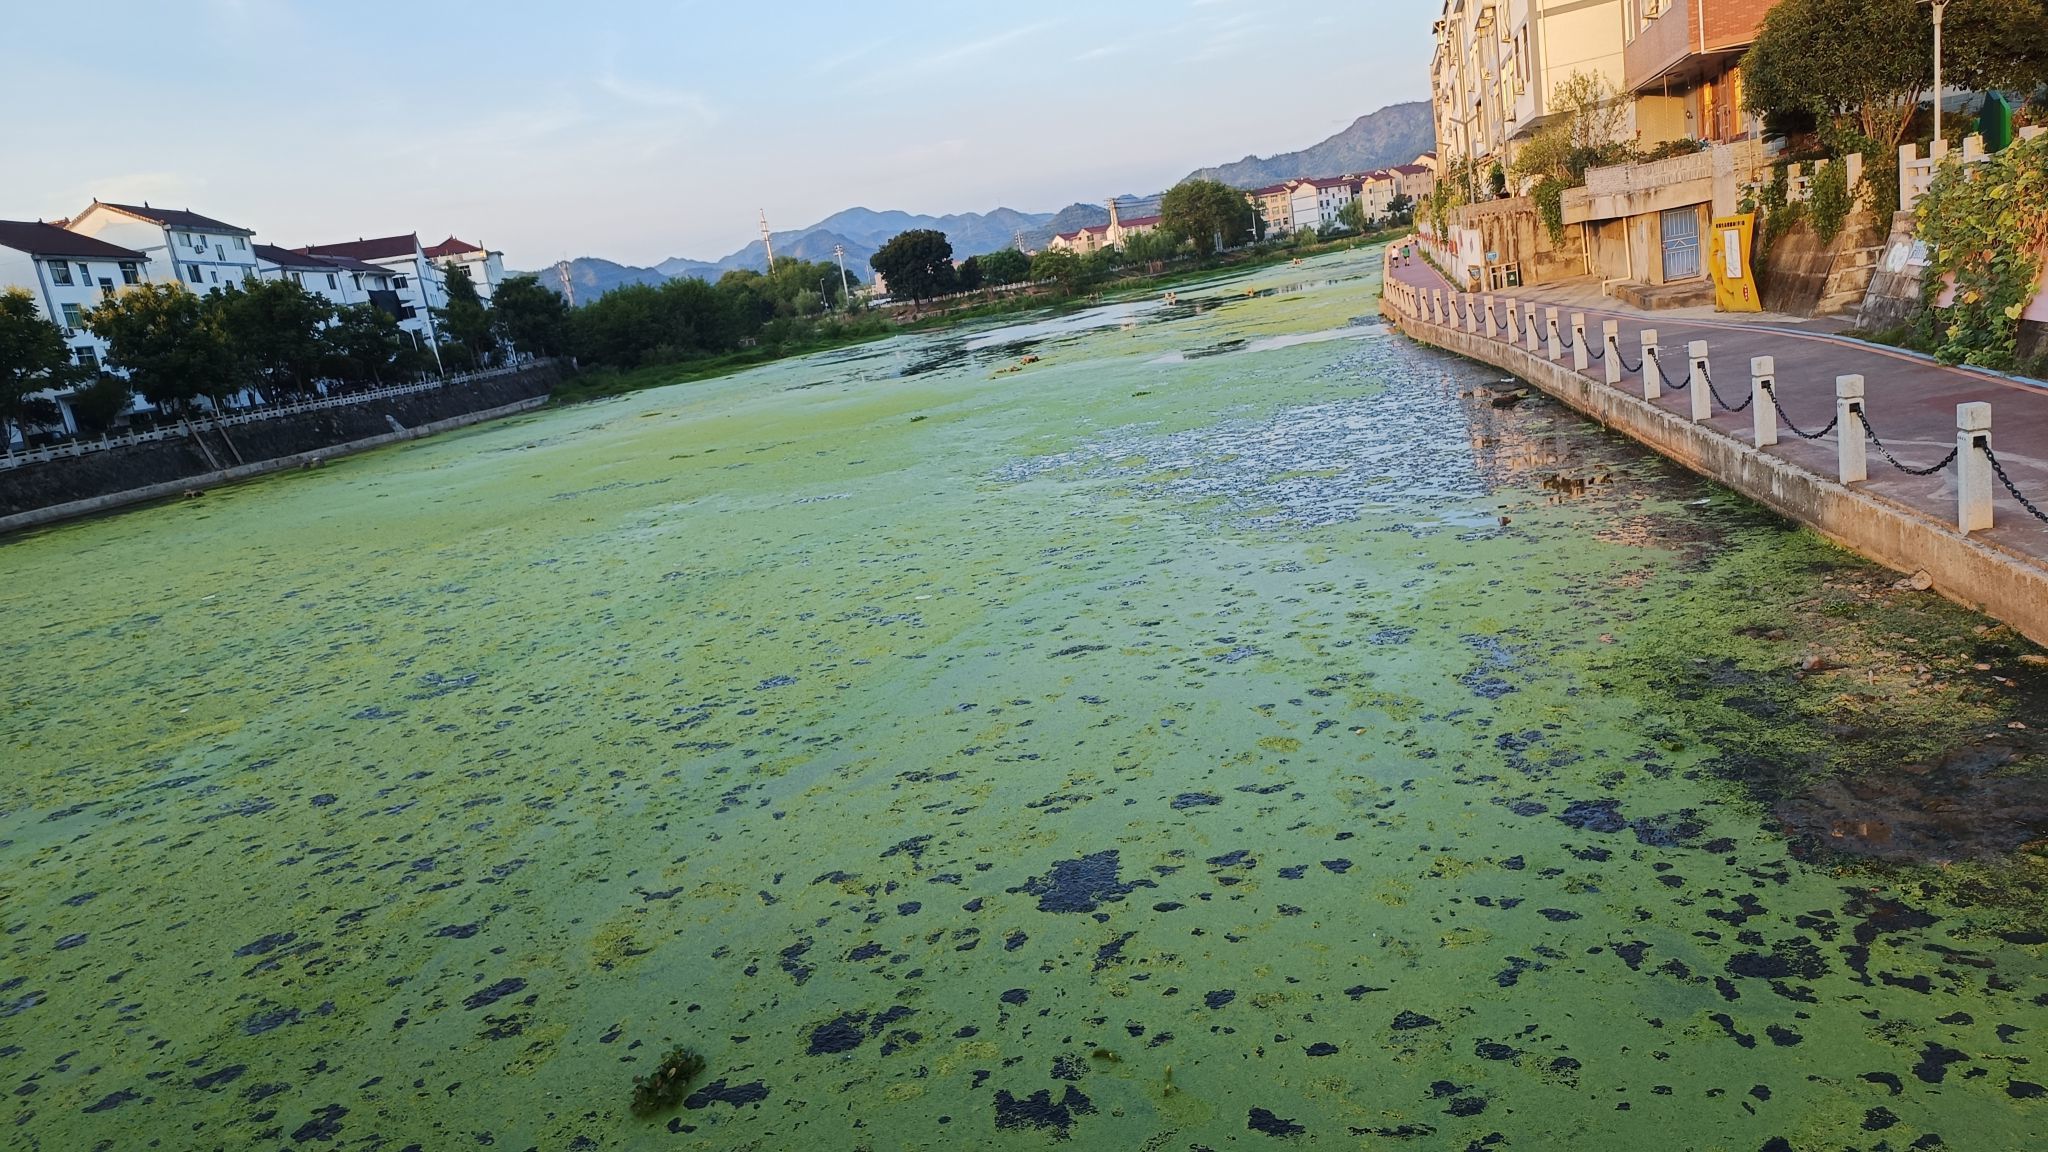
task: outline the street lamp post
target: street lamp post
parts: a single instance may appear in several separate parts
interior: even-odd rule
[[[1933,29],[1934,56],[1933,67],[1933,142],[1930,148],[1930,156],[1942,145],[1943,67],[1943,26],[1944,10],[1950,0],[1930,0]]]

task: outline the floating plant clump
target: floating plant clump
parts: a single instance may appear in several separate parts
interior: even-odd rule
[[[634,1115],[649,1116],[671,1110],[681,1103],[689,1086],[705,1069],[705,1059],[693,1050],[677,1046],[664,1055],[649,1075],[634,1078],[631,1105]]]
[[[1509,409],[1476,394],[1498,374],[1412,345],[1371,322],[1377,253],[1367,249],[1180,286],[1178,300],[885,340],[711,380],[534,414],[0,544],[0,1079],[9,1148],[676,1148],[1350,1148],[2031,1149],[2048,1126],[2048,865],[2041,862],[2048,671],[2024,641],[1650,455],[1533,392]],[[654,1026],[689,1037],[720,1069],[633,1038]]]

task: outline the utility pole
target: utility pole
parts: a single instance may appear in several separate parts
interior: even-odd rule
[[[570,307],[575,307],[575,292],[570,263],[565,259],[557,262],[556,273],[562,287],[562,292]]]
[[[842,308],[850,299],[850,287],[845,262],[845,250],[843,244],[836,244],[834,250],[839,264],[842,277]]]
[[[1942,144],[1943,68],[1943,31],[1944,11],[1949,0],[1931,0],[1934,51],[1933,72],[1933,141],[1929,153],[1932,157]]]
[[[767,258],[768,270],[772,275],[775,261],[772,246],[772,238],[770,230],[765,214],[764,208],[760,212],[760,229]]]

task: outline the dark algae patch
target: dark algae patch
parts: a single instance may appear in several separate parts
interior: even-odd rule
[[[1366,248],[1187,285],[1175,306],[1145,297],[894,339],[496,423],[132,513],[11,538],[1,547],[0,1046],[9,1149],[839,1149],[1079,1147],[1174,1152],[1255,1148],[1881,1150],[2034,1148],[2047,1121],[2048,925],[2040,816],[2043,655],[2005,630],[1871,568],[1534,395],[1495,409],[1495,374],[1414,347],[1374,318],[1374,253]],[[1826,383],[1787,377],[1786,411],[1824,411]],[[633,1079],[659,1080],[660,1108],[635,1116]],[[660,1078],[678,1040],[706,1061]]]

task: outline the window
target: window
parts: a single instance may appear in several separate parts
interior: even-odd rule
[[[120,270],[123,283],[129,285],[139,284],[140,280],[139,268],[137,262],[120,262]]]
[[[99,363],[96,350],[90,346],[80,346],[73,349],[75,360],[78,366],[88,369],[98,369]]]
[[[330,290],[338,289],[338,282],[336,274],[326,274],[327,286]]]
[[[245,249],[245,241],[243,237],[238,236],[234,238],[234,246],[239,251]]]
[[[290,273],[292,282],[302,287],[304,283],[303,274],[295,271]]]
[[[208,275],[213,283],[218,283],[218,272],[214,270],[209,270]]]
[[[408,286],[408,277],[404,276],[397,276],[394,281],[394,287],[398,290],[405,290]]]
[[[52,281],[55,285],[68,286],[74,283],[69,263],[64,261],[50,261],[48,265]]]
[[[195,264],[186,264],[186,271],[187,279],[196,284],[203,282],[199,265]]]
[[[193,234],[187,233],[184,238],[188,247],[198,249],[202,247],[201,241],[197,235]]]
[[[92,277],[89,265],[82,262],[77,265],[79,276],[81,281],[89,285],[92,281]]]
[[[80,305],[73,303],[66,303],[61,306],[65,327],[76,330],[85,328]]]

